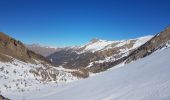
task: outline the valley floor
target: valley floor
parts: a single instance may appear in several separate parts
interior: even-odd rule
[[[4,96],[8,97],[15,100],[19,100],[25,98],[25,100],[170,100],[170,59],[170,49],[166,49],[164,50],[155,52],[149,56],[126,65],[118,68],[113,68],[107,71],[102,73],[83,80],[80,80],[70,83],[64,85],[60,84],[61,85],[51,84],[43,87],[37,92],[38,91],[33,91],[20,93],[4,94]]]

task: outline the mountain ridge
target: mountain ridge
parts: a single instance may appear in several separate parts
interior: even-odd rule
[[[71,68],[73,65],[73,69],[76,68],[81,68],[90,67],[91,64],[89,63],[103,60],[101,61],[108,61],[116,59],[118,59],[120,55],[121,56],[125,55],[127,52],[132,50],[144,43],[148,40],[154,36],[146,36],[144,37],[134,39],[124,40],[117,41],[119,40],[113,41],[102,40],[98,39],[92,42],[92,41],[84,45],[76,47],[64,49],[58,52],[56,52],[47,57],[47,58],[51,60],[58,66],[60,66],[60,65],[67,68]],[[57,63],[54,62],[56,61]]]
[[[155,35],[155,36],[145,43],[137,48],[128,55],[125,55],[127,56],[120,58],[122,59],[118,59],[112,62],[106,62],[101,65],[99,64],[95,64],[95,67],[88,68],[88,70],[92,70],[90,71],[97,73],[103,71],[104,71],[117,65],[124,62],[126,64],[130,63],[134,61],[145,57],[153,53],[157,50],[164,48],[169,48],[170,46],[170,27],[165,28],[163,31],[162,31]]]

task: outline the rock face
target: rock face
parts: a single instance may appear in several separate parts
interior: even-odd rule
[[[106,62],[107,63],[113,62],[120,58],[124,57],[133,51],[138,47],[140,46],[149,40],[152,36],[148,36],[140,38],[127,40],[117,41],[108,41],[104,40],[94,39],[87,44],[79,47],[73,47],[65,49],[59,51],[54,53],[47,57],[49,59],[58,66],[62,66],[66,68],[74,69],[85,68],[85,69],[94,68],[98,65],[100,66],[104,66]],[[100,69],[99,66],[98,68]]]
[[[11,99],[6,98],[1,95],[0,96],[0,100],[9,100]]]
[[[133,52],[128,56],[127,55],[126,63],[128,63],[132,61],[136,60],[140,58],[142,58],[152,53],[158,49],[160,49],[165,48],[170,46],[170,27],[167,27],[166,29],[155,36],[149,41],[143,45],[138,48],[138,49]]]
[[[48,56],[53,53],[61,50],[63,48],[58,48],[52,47],[42,46],[38,44],[33,44],[29,45],[26,45],[26,47],[30,50],[35,52],[36,53],[41,55],[45,57]]]
[[[0,45],[1,61],[3,60],[6,61],[11,60],[7,57],[10,56],[12,56],[16,58],[21,60],[26,61],[30,60],[29,52],[32,53],[29,51],[28,51],[20,41],[16,41],[15,39],[11,38],[3,33],[1,31],[0,36]],[[9,56],[6,56],[7,55]]]
[[[0,60],[3,61],[10,61],[10,57],[9,56],[13,57],[14,58],[18,59],[22,61],[27,62],[35,63],[36,62],[32,59],[42,60],[42,61],[50,63],[48,60],[40,55],[36,54],[33,52],[27,49],[23,44],[23,43],[12,38],[1,32],[0,33]]]

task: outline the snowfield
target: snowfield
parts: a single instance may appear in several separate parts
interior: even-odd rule
[[[99,74],[83,80],[79,80],[75,82],[69,83],[64,85],[60,84],[58,85],[54,84],[50,84],[42,87],[41,90],[37,91],[26,92],[16,93],[9,93],[3,94],[3,95],[12,99],[13,100],[22,100],[23,98],[26,100],[170,100],[170,59],[170,48],[162,50],[158,51],[157,51],[149,56],[126,65],[120,67],[120,66],[115,66],[120,68],[113,68],[109,70]]]
[[[13,58],[10,59],[14,59],[10,62],[0,62],[0,94],[11,94],[9,95],[15,94],[15,95],[19,94],[19,95],[23,93],[24,92],[29,92],[33,91],[36,92],[43,88],[43,87],[50,86],[53,84],[64,84],[73,81],[77,80],[77,77],[72,76],[72,74],[67,72],[65,69],[57,68],[49,65],[48,69],[45,67],[48,65],[44,66],[41,62],[35,60],[36,62],[36,64],[34,64],[23,62]],[[39,68],[44,69],[47,74],[47,75],[45,76],[49,78],[42,78],[45,74],[39,71],[38,73],[41,75],[36,75],[30,71],[36,71],[36,68]],[[55,74],[56,76],[56,80],[52,80],[54,79],[48,74]],[[12,100],[15,99],[15,96],[9,96]],[[51,81],[49,81],[49,83],[47,79],[51,79]],[[19,99],[23,98],[23,96],[18,98]],[[47,80],[44,80],[45,79]]]

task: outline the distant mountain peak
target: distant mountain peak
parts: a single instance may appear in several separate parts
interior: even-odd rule
[[[52,48],[57,49],[59,47],[51,46],[43,45],[38,43],[35,43],[31,44],[26,44],[26,45],[34,47],[39,47],[48,48]]]
[[[30,46],[41,46],[41,45],[37,43],[32,43],[34,44],[27,44]]]
[[[63,48],[59,48],[50,46],[44,46],[39,44],[33,43],[35,44],[30,44],[25,46],[30,50],[35,52],[36,53],[41,55],[45,57],[53,53],[61,50]]]
[[[89,41],[92,43],[94,43],[100,41],[100,39],[96,38],[94,38]]]

